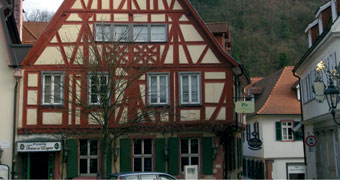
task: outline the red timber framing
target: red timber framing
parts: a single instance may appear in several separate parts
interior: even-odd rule
[[[77,73],[87,68],[74,62],[78,51],[82,48],[84,56],[84,62],[87,62],[90,53],[88,49],[90,43],[94,42],[94,31],[96,23],[103,23],[103,15],[108,18],[104,23],[133,24],[166,24],[167,42],[127,43],[119,46],[111,51],[121,52],[120,62],[128,62],[135,57],[140,57],[140,64],[151,64],[155,68],[154,72],[169,72],[170,90],[170,107],[174,107],[173,113],[179,114],[183,111],[199,111],[199,119],[183,121],[181,116],[169,115],[167,122],[161,121],[161,117],[156,117],[156,122],[160,124],[172,125],[176,127],[182,124],[194,127],[198,126],[232,124],[234,111],[233,86],[234,68],[240,68],[240,64],[227,54],[209,31],[206,26],[188,0],[68,0],[64,0],[64,2],[22,63],[22,67],[24,71],[24,79],[21,130],[19,127],[19,134],[24,129],[37,133],[50,132],[57,132],[62,128],[71,128],[94,129],[99,127],[88,123],[88,117],[83,113],[80,118],[80,123],[76,124],[76,106],[68,103],[69,94],[64,90],[64,105],[51,107],[42,105],[41,100],[42,92],[41,71],[62,71],[64,75],[65,88],[72,87],[75,92],[76,81],[87,84],[87,73]],[[180,93],[178,72],[201,72],[201,92],[202,104],[198,106],[181,106],[179,102]],[[36,63],[47,47],[57,47],[60,51],[61,64]],[[43,124],[43,115],[47,112],[57,112],[62,113],[61,125]],[[215,102],[208,101],[210,84],[222,84],[221,94]],[[61,29],[65,26],[77,26],[77,32],[72,41],[66,41]],[[28,123],[27,116],[28,109],[36,109],[37,124]],[[28,91],[37,91],[36,104],[28,104]],[[146,92],[134,102],[142,111],[146,104],[146,98],[143,102],[142,97],[146,97]],[[30,87],[28,81],[30,74],[36,74],[38,79],[36,87]],[[112,128],[118,124],[124,110],[123,106],[117,113],[116,119],[111,122]],[[184,31],[195,31],[201,39],[193,40],[188,40],[186,36],[189,32]],[[136,88],[140,85],[147,86],[147,82],[146,77],[137,81]],[[207,77],[208,73],[221,73],[224,77]],[[82,90],[81,96],[86,102],[87,94],[86,90]],[[71,55],[67,56],[67,50],[69,46],[73,47]],[[138,16],[146,17],[144,21],[135,21]],[[154,19],[158,14],[165,20]],[[222,111],[224,119],[218,119]],[[212,109],[208,117],[207,108]],[[122,16],[128,17],[123,20],[118,18]],[[71,116],[67,111],[71,108]],[[97,48],[98,53],[103,48]],[[216,60],[208,59],[214,56]],[[182,27],[194,27],[192,29]],[[125,66],[121,64],[116,67]],[[196,49],[192,47],[201,47]]]

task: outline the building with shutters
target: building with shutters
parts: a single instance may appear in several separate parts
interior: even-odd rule
[[[312,136],[316,137],[317,143],[315,146],[311,147],[306,146],[305,150],[307,162],[307,178],[311,179],[316,178],[329,178],[340,179],[340,159],[339,155],[340,143],[339,144],[340,133],[339,126],[335,124],[332,116],[329,111],[329,107],[326,99],[322,96],[317,99],[313,89],[313,84],[317,77],[316,68],[317,64],[322,61],[329,67],[332,69],[335,65],[339,65],[339,55],[340,39],[338,35],[340,32],[339,18],[340,8],[340,2],[337,0],[331,0],[319,7],[315,14],[315,19],[306,27],[305,32],[308,37],[309,48],[301,58],[294,68],[293,73],[300,77],[300,81],[303,115],[304,116],[303,121],[305,132],[305,137]],[[338,104],[335,119],[339,122],[340,116]],[[327,86],[327,79],[324,73],[320,77]]]
[[[255,113],[247,115],[247,122],[244,134],[243,149],[243,173],[244,177],[260,179],[299,179],[305,177],[305,170],[302,136],[302,132],[293,132],[293,129],[301,120],[300,104],[298,98],[297,83],[298,79],[293,76],[292,72],[293,67],[288,66],[264,78],[252,78],[252,84],[246,88],[246,92],[255,102]],[[261,139],[262,146],[255,146],[251,143],[256,138]]]
[[[239,178],[242,170],[242,150],[241,137],[244,124],[243,115],[234,113],[235,97],[243,97],[243,88],[250,81],[242,65],[230,56],[230,35],[226,23],[205,24],[201,19],[188,0],[65,0],[51,21],[46,27],[21,65],[23,77],[20,88],[20,96],[17,151],[17,170],[21,173],[19,178],[94,178],[105,175],[99,174],[101,169],[102,144],[99,140],[100,126],[91,120],[89,113],[100,111],[100,100],[104,95],[94,89],[116,82],[107,77],[105,71],[97,77],[88,72],[86,65],[93,56],[104,58],[103,53],[91,54],[89,47],[94,44],[95,52],[102,52],[103,48],[111,44],[118,43],[119,63],[115,65],[123,70],[132,59],[136,60],[137,65],[145,63],[152,67],[139,78],[123,96],[124,102],[110,121],[110,129],[120,128],[129,117],[148,108],[165,109],[170,113],[163,115],[156,115],[147,122],[140,123],[118,139],[117,146],[108,149],[106,161],[107,174],[130,171],[157,171],[169,173],[179,178],[184,178],[184,165],[197,165],[200,178],[207,179]],[[85,111],[84,107],[73,104],[77,97],[81,101],[93,107],[94,111]],[[79,53],[84,60],[76,64],[75,59]],[[137,100],[129,98],[131,94],[141,96]],[[79,84],[87,88],[81,90],[77,89]],[[126,77],[134,76],[132,72],[127,72]],[[70,98],[71,91],[76,95]],[[100,86],[93,83],[100,82]]]

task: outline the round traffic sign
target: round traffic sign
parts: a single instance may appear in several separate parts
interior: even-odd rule
[[[310,135],[306,137],[305,141],[307,146],[311,147],[316,146],[316,145],[318,142],[317,138],[315,136],[311,135]]]

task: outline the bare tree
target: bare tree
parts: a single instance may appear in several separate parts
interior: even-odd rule
[[[92,37],[92,35],[84,35],[83,37],[85,42],[81,52],[78,47],[73,47],[69,49],[70,54],[66,54],[67,58],[74,65],[61,65],[57,68],[83,76],[80,81],[74,81],[76,87],[66,86],[67,83],[61,84],[66,92],[65,102],[79,110],[73,108],[65,109],[70,113],[81,118],[88,118],[90,124],[96,127],[97,131],[92,131],[89,133],[99,134],[101,145],[101,169],[100,174],[103,178],[108,175],[107,168],[107,157],[109,149],[115,149],[117,145],[117,140],[123,135],[125,135],[134,130],[143,122],[153,122],[157,116],[169,115],[171,111],[169,107],[157,108],[147,106],[145,99],[146,91],[140,88],[140,83],[141,79],[146,79],[146,73],[154,69],[153,65],[144,54],[136,53],[133,49],[135,44],[126,42],[126,35],[129,31],[122,32],[118,39],[116,38],[114,42],[106,42],[108,34],[102,29],[102,33],[97,37]],[[81,133],[77,129],[68,128],[68,132],[64,132],[70,136]],[[115,172],[118,172],[115,164],[113,162]],[[71,82],[67,76],[65,82]],[[118,159],[113,152],[114,160]],[[84,92],[88,96],[83,96]]]
[[[54,16],[55,12],[48,11],[46,10],[35,9],[31,11],[24,12],[24,20],[27,21],[44,22],[49,22],[52,18]]]

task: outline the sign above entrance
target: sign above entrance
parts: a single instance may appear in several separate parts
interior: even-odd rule
[[[238,113],[253,113],[255,110],[255,105],[253,101],[237,101],[235,104],[235,112]]]
[[[18,142],[17,145],[17,151],[20,152],[46,152],[61,151],[61,142]]]

